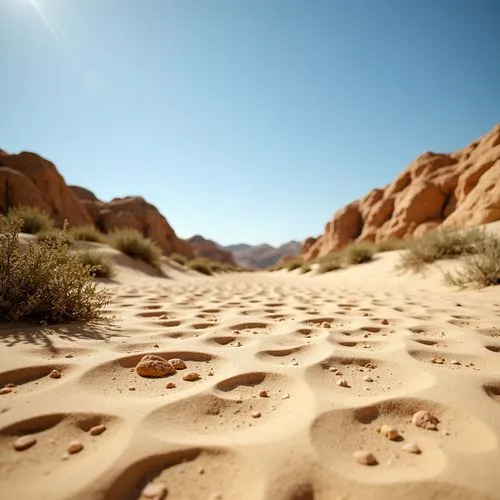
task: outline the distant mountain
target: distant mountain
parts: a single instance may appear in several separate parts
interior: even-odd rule
[[[301,244],[297,241],[290,241],[276,248],[268,244],[254,245],[242,244],[238,244],[220,247],[231,252],[239,265],[252,268],[261,269],[276,264],[282,257],[287,256],[298,255],[301,250]]]
[[[236,264],[235,260],[231,251],[222,247],[215,242],[199,235],[195,235],[187,240],[197,257],[206,258],[218,262],[232,265]]]

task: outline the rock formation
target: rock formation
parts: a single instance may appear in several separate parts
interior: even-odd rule
[[[309,238],[302,243],[302,255],[306,261],[314,259],[344,246],[351,241],[379,241],[393,237],[402,238],[411,235],[419,236],[430,230],[441,226],[461,228],[500,220],[500,125],[496,125],[493,130],[462,150],[449,154],[425,153],[418,158],[391,183],[381,189],[374,189],[361,199],[354,201],[336,212],[331,221],[327,223],[324,233],[316,238]]]
[[[187,240],[197,257],[206,258],[213,261],[228,264],[235,266],[236,262],[232,253],[231,252],[220,247],[214,241],[206,239],[199,235],[195,235]]]
[[[237,263],[242,266],[257,269],[262,269],[274,265],[286,257],[292,257],[297,256],[300,252],[301,247],[299,242],[294,241],[290,241],[276,248],[267,244],[255,245],[241,244],[226,246],[225,249],[230,250],[233,254]]]

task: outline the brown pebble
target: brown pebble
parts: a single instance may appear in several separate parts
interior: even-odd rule
[[[389,323],[387,319],[382,319],[381,322],[381,324],[385,325],[389,325],[387,324]]]
[[[51,371],[49,375],[50,378],[57,379],[61,378],[62,375],[60,371],[56,369],[55,369]]]
[[[67,450],[68,453],[73,454],[80,452],[84,447],[83,443],[77,440],[73,441],[68,445]]]
[[[435,416],[431,415],[427,410],[421,410],[417,412],[412,416],[412,424],[419,427],[429,430],[437,430],[437,425],[439,421]]]
[[[262,397],[266,398],[270,396],[269,395],[267,391],[268,390],[262,390],[259,392],[259,396]]]
[[[13,389],[9,387],[4,387],[0,389],[0,395],[4,395],[13,392]]]
[[[137,389],[133,386],[129,386],[128,389],[130,391],[134,391]]]
[[[453,359],[454,360],[450,360],[450,363],[454,365],[461,365],[460,361]]]
[[[161,483],[148,483],[142,491],[141,496],[142,496],[148,499],[155,500],[162,500],[166,497],[167,493],[167,488],[165,484]]]
[[[413,442],[409,442],[402,446],[402,450],[403,450],[410,453],[416,454],[420,454],[421,452],[421,450],[417,443]]]
[[[29,448],[35,444],[36,444],[37,440],[34,436],[26,435],[28,436],[23,436],[18,438],[14,443],[14,449],[18,451],[23,451]]]
[[[196,381],[200,379],[201,378],[199,374],[196,372],[190,372],[183,376],[183,380],[188,381]]]
[[[153,355],[144,355],[141,359],[136,366],[135,370],[137,374],[143,377],[162,377],[173,374],[176,370],[172,364],[161,356]]]
[[[384,436],[391,440],[397,440],[401,438],[401,437],[398,431],[395,427],[387,425],[383,425],[380,429],[380,433]]]
[[[155,348],[159,348],[159,345],[158,344],[154,344],[153,347]]]
[[[371,376],[367,375],[363,377],[363,381],[368,382],[373,382],[374,380]]]
[[[259,418],[261,417],[261,413],[257,411],[252,411],[251,416],[254,418]]]
[[[169,389],[171,389],[176,388],[176,384],[172,382],[170,382],[166,384],[166,388]]]
[[[92,427],[89,430],[90,435],[95,436],[99,435],[106,431],[107,427],[103,424],[99,424]]]
[[[357,462],[363,465],[375,465],[378,463],[374,455],[370,452],[366,450],[358,450],[353,453],[353,455]]]
[[[349,386],[346,380],[342,378],[341,378],[336,381],[336,385],[340,386],[341,387],[349,387]]]
[[[172,358],[174,359],[170,359],[169,361],[176,370],[179,370],[186,369],[186,365],[184,361],[182,359],[176,358]]]
[[[64,357],[70,359],[74,357],[73,354],[68,354]]]

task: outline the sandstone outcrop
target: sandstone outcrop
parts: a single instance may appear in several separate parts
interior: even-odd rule
[[[493,130],[466,148],[450,154],[427,152],[419,157],[391,183],[381,189],[374,189],[365,196],[338,210],[327,224],[324,233],[316,238],[307,238],[302,245],[302,255],[305,260],[311,260],[340,248],[353,241],[379,241],[390,238],[402,238],[412,235],[420,236],[437,227],[451,227],[462,228],[500,220],[500,125],[496,125]]]
[[[229,251],[221,248],[214,241],[206,239],[199,235],[195,235],[187,240],[189,243],[196,257],[205,258],[214,261],[235,266],[236,264],[233,254]]]

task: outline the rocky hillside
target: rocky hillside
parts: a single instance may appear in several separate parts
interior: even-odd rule
[[[195,235],[187,240],[194,252],[195,256],[209,259],[213,261],[232,265],[236,265],[236,262],[232,253],[225,249],[221,248],[218,244],[211,240],[206,239],[199,235]]]
[[[324,233],[316,238],[309,238],[302,243],[302,255],[307,261],[344,246],[351,241],[378,241],[393,237],[400,238],[410,235],[421,235],[427,231],[442,226],[465,227],[500,220],[500,124],[493,130],[465,148],[450,154],[426,152],[409,165],[393,182],[380,189],[374,189],[363,197],[338,210],[327,224]]]
[[[154,206],[139,197],[116,198],[109,202],[102,202],[89,190],[74,186],[68,186],[54,164],[38,155],[30,152],[10,155],[0,149],[0,213],[6,213],[10,208],[20,205],[34,206],[40,208],[53,218],[61,226],[65,219],[73,226],[94,224],[104,232],[108,232],[116,228],[135,228],[148,237],[154,239],[167,255],[176,252],[189,258],[193,258],[193,251],[187,242],[179,238],[167,221]]]
[[[286,256],[294,256],[299,254],[301,249],[300,243],[296,241],[290,241],[277,248],[267,244],[255,245],[240,244],[227,246],[223,248],[232,252],[238,264],[242,266],[258,269],[262,269],[273,265]]]

